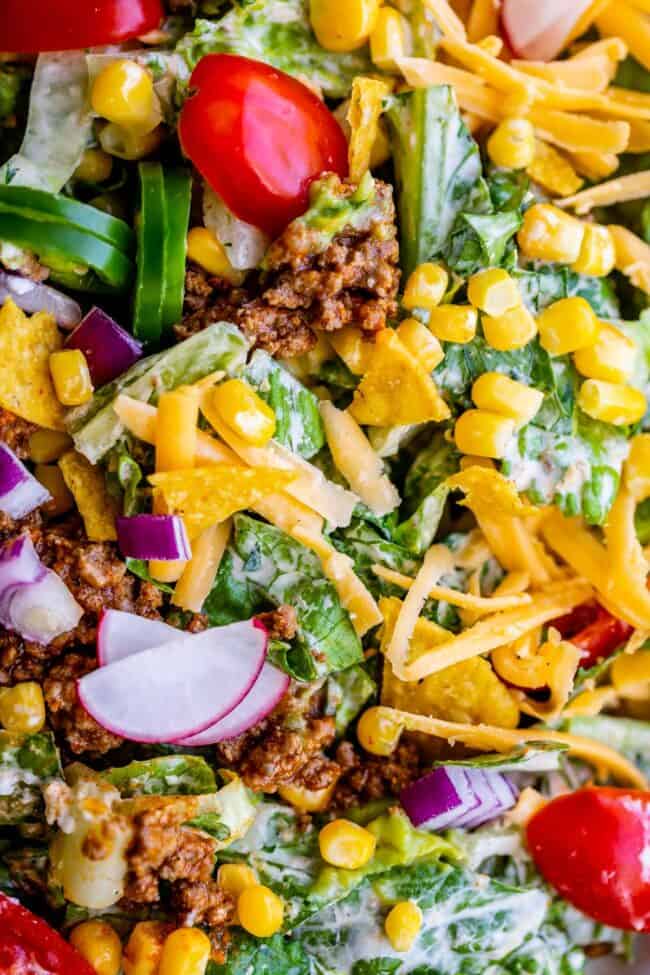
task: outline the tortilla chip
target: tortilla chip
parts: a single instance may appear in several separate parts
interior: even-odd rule
[[[296,477],[294,472],[268,468],[245,468],[223,464],[156,474],[149,476],[149,481],[154,487],[154,505],[160,513],[174,513],[182,516],[190,538],[195,538],[208,527],[221,522],[237,512],[248,509],[269,495],[282,489]]]
[[[40,312],[28,317],[8,298],[0,310],[0,406],[41,427],[58,430],[64,430],[64,411],[56,396],[49,369],[49,358],[51,353],[59,350],[63,343],[54,318],[45,312]]]
[[[349,165],[350,179],[358,184],[371,165],[373,149],[379,133],[379,120],[383,110],[383,99],[391,93],[392,87],[388,82],[374,78],[360,76],[353,80],[351,100],[347,116],[351,131],[349,146]]]
[[[87,536],[92,541],[112,541],[117,539],[115,520],[118,513],[118,507],[114,498],[110,496],[107,490],[104,474],[101,468],[94,466],[82,455],[73,449],[61,456],[58,463],[67,486],[73,496],[84,523]]]
[[[524,516],[537,514],[538,509],[525,503],[520,497],[513,483],[496,470],[477,465],[473,465],[447,479],[446,484],[453,489],[459,489],[465,492],[465,497],[460,503],[466,506],[476,514],[477,511],[488,512],[493,516],[502,515]]]

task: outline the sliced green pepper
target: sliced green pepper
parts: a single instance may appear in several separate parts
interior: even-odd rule
[[[179,169],[165,172],[166,214],[166,244],[162,315],[162,329],[169,329],[181,319],[183,307],[187,243],[191,198],[191,174],[186,170]]]
[[[146,342],[154,343],[160,340],[162,329],[163,298],[165,293],[164,274],[166,263],[166,199],[163,166],[156,162],[139,163],[140,191],[140,209],[137,219],[137,272],[134,305],[133,334]]]
[[[91,268],[102,281],[115,290],[124,291],[129,287],[133,274],[133,265],[130,259],[121,251],[97,237],[69,225],[35,220],[15,212],[4,212],[0,211],[0,239],[34,252],[45,265],[52,263],[57,268],[78,266],[83,269]]]
[[[89,233],[125,253],[130,254],[134,247],[135,236],[133,231],[126,222],[91,206],[58,194],[22,186],[0,185],[0,212],[15,213],[33,220],[66,225],[78,230]]]

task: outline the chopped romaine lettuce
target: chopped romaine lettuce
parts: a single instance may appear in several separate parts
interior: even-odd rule
[[[444,510],[449,490],[444,483],[446,479],[458,470],[459,455],[453,444],[449,443],[441,434],[436,434],[430,444],[418,452],[406,476],[403,494],[405,509],[410,516],[396,528],[393,534],[394,541],[418,556],[423,555],[432,543],[436,535]]]
[[[117,788],[123,798],[139,795],[196,795],[215,792],[217,788],[214,772],[203,757],[187,755],[166,755],[141,761],[135,761],[123,767],[112,767],[103,774],[109,783]]]
[[[369,700],[376,694],[377,688],[376,684],[363,665],[356,665],[338,673],[329,676],[326,685],[326,713],[334,716],[337,736],[342,736],[350,725],[360,713]]]
[[[605,715],[596,716],[579,716],[571,718],[566,724],[566,729],[569,733],[589,737],[608,745],[621,753],[631,761],[646,775],[650,775],[650,722],[621,717]]]
[[[566,267],[558,265],[541,265],[537,269],[517,270],[513,272],[522,293],[523,301],[533,314],[537,314],[550,304],[567,297],[582,297],[590,303],[597,316],[606,319],[616,319],[620,317],[620,310],[613,285],[608,278],[597,278],[580,275]]]
[[[43,806],[42,787],[49,781],[62,774],[58,751],[52,734],[45,732],[29,735],[17,735],[0,730],[0,826],[10,825],[43,818]]]
[[[308,459],[314,456],[324,446],[325,440],[323,425],[316,396],[308,389],[285,368],[265,352],[258,350],[253,355],[246,369],[246,378],[256,389],[259,394],[274,410],[276,417],[275,440],[301,456]]]

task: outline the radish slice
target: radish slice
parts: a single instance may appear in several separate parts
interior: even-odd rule
[[[269,663],[265,663],[263,668],[253,687],[241,702],[228,716],[196,735],[178,740],[175,744],[190,747],[206,746],[237,737],[259,722],[273,710],[287,691],[290,681],[286,674]]]
[[[100,725],[113,733],[134,741],[149,743],[160,743],[174,741],[197,734],[228,715],[242,700],[254,684],[264,664],[269,636],[262,625],[253,620],[210,629],[196,635],[182,636],[177,640],[137,653],[90,673],[79,680],[77,687],[81,704]]]
[[[97,655],[99,666],[105,666],[115,663],[134,654],[177,640],[183,636],[183,631],[161,621],[148,619],[133,613],[110,609],[102,614],[98,627],[97,640]]]
[[[567,0],[504,0],[501,9],[501,27],[508,43],[517,57],[526,59],[548,61],[557,56],[565,45],[567,39],[583,14],[591,6],[592,0],[575,0],[567,4]]]

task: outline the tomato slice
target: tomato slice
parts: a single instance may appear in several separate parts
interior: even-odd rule
[[[96,975],[94,968],[48,924],[15,901],[0,892],[0,972],[4,975]]]
[[[236,216],[276,237],[289,222],[307,209],[309,183],[326,171],[334,172],[343,177],[347,175],[347,143],[341,127],[323,102],[304,84],[264,63],[229,54],[216,54],[203,57],[189,80],[194,93],[185,103],[180,116],[179,133],[183,149],[202,175]]]
[[[528,846],[540,873],[560,894],[581,911],[603,924],[622,929],[649,933],[650,926],[650,792],[645,791],[601,787],[584,789],[553,799],[531,819],[527,828]]]
[[[583,651],[580,665],[584,668],[590,668],[600,660],[608,657],[631,635],[633,627],[623,621],[618,619],[597,603],[591,602],[577,607],[573,612],[554,621],[551,625],[559,631],[564,639],[568,640]]]
[[[0,0],[0,36],[3,50],[20,53],[72,50],[121,42],[156,29],[163,20],[164,14],[161,0],[92,0],[92,4],[85,0],[27,0]]]

